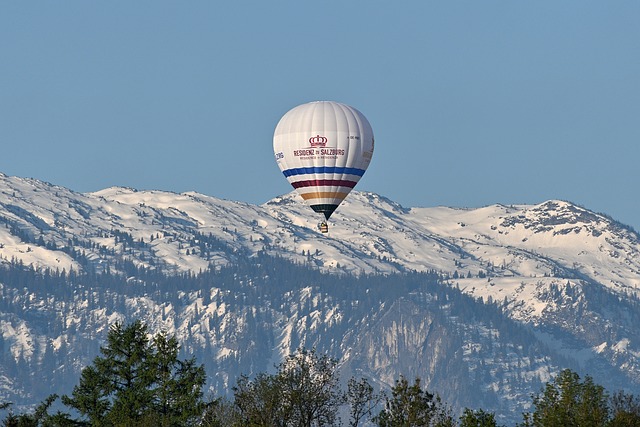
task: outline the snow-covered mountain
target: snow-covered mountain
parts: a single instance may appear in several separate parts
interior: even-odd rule
[[[374,373],[382,383],[392,384],[394,375],[416,369],[420,375],[438,385],[438,360],[451,359],[464,365],[473,386],[456,383],[455,387],[474,387],[494,392],[497,409],[506,399],[518,407],[532,391],[525,386],[535,377],[542,382],[566,363],[613,387],[640,390],[640,302],[640,236],[631,228],[570,202],[554,200],[535,205],[493,205],[478,209],[430,208],[406,208],[374,193],[353,192],[331,218],[329,234],[320,234],[315,227],[319,219],[294,192],[257,206],[189,192],[181,194],[116,187],[84,194],[36,180],[0,175],[0,261],[7,266],[21,264],[39,271],[127,274],[126,265],[175,277],[234,265],[239,260],[271,255],[288,259],[306,267],[345,277],[417,272],[438,274],[441,286],[460,291],[481,305],[496,307],[506,321],[522,326],[539,345],[523,366],[522,356],[513,356],[523,344],[499,335],[506,333],[494,324],[458,321],[456,340],[443,340],[457,317],[442,304],[449,320],[435,336],[434,294],[412,292],[363,311],[343,308],[347,302],[311,283],[299,283],[280,303],[289,307],[271,312],[270,340],[250,344],[267,352],[272,363],[302,343],[324,344],[352,372]],[[119,311],[107,304],[93,309],[93,329],[81,333],[101,340],[109,322],[137,315],[190,341],[190,348],[210,348],[218,361],[260,358],[241,346],[248,345],[228,323],[221,329],[216,319],[239,325],[245,314],[229,312],[228,289],[221,285],[183,295],[173,303],[143,296],[130,297]],[[12,355],[18,364],[44,352],[51,345],[53,353],[72,344],[68,328],[85,328],[82,297],[84,290],[67,301],[58,300],[50,310],[65,319],[54,333],[33,325],[26,316],[0,311],[4,352]],[[1,298],[24,302],[25,312],[36,303],[47,309],[46,299],[5,281],[0,284]],[[6,375],[0,379],[8,395],[29,395]],[[520,392],[496,379],[498,370],[512,374],[522,386]],[[487,339],[503,342],[502,357],[488,350]],[[412,360],[399,357],[398,340],[402,337],[406,353],[414,355]],[[84,363],[95,347],[79,354],[75,370]],[[228,386],[234,373],[217,373],[223,377],[217,387]],[[139,286],[140,278],[129,277],[131,287]],[[437,340],[443,346],[438,353],[430,344]],[[443,394],[455,400],[455,390]],[[360,299],[348,302],[354,307],[361,303]],[[470,405],[463,397],[456,403]],[[331,337],[317,335],[321,329]]]

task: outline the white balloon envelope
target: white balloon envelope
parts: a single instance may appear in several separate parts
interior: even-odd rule
[[[286,113],[276,126],[273,142],[275,157],[279,167],[289,182],[315,212],[324,214],[327,220],[354,187],[363,175],[370,163],[374,149],[374,138],[371,126],[363,114],[354,108],[341,103],[329,101],[318,101],[297,106]]]

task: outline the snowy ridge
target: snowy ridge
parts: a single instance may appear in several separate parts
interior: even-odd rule
[[[129,233],[134,240],[149,243],[148,253],[131,252],[128,256],[139,263],[145,264],[145,256],[157,257],[169,268],[180,271],[206,269],[210,261],[186,245],[195,232],[206,234],[253,252],[268,250],[296,259],[302,259],[302,251],[314,253],[314,262],[321,268],[331,269],[338,264],[347,272],[389,272],[401,270],[456,272],[462,277],[484,271],[493,278],[493,286],[512,283],[513,279],[550,276],[587,279],[599,283],[617,293],[638,295],[640,288],[640,241],[638,234],[604,216],[564,201],[550,201],[537,205],[502,206],[495,205],[477,209],[431,208],[405,208],[377,194],[353,192],[331,219],[329,235],[319,234],[315,227],[319,219],[295,193],[276,198],[260,206],[224,200],[192,192],[180,194],[160,191],[138,191],[128,188],[115,187],[92,193],[82,194],[35,180],[0,176],[0,221],[15,225],[34,239],[42,238],[63,247],[71,235],[110,249],[119,248],[111,232],[115,230]],[[0,256],[9,260],[15,257],[28,264],[54,268],[81,268],[65,253],[29,244],[5,229],[0,233]],[[84,249],[97,265],[108,257],[91,248]]]

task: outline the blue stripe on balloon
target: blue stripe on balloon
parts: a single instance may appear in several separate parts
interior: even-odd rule
[[[362,169],[343,167],[303,167],[301,168],[296,168],[285,170],[283,172],[284,176],[287,177],[295,175],[310,174],[322,173],[333,174],[347,174],[361,176],[366,172]]]

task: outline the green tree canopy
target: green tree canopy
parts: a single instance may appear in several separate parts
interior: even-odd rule
[[[534,412],[524,414],[524,426],[545,427],[565,427],[569,426],[592,427],[600,427],[605,426],[609,418],[609,407],[607,394],[603,387],[594,383],[591,377],[587,376],[582,382],[579,375],[569,369],[565,369],[552,381],[547,383],[542,392],[533,398]]]
[[[447,409],[442,403],[439,397],[422,388],[420,378],[416,378],[412,386],[403,375],[396,382],[391,391],[391,396],[385,398],[385,408],[375,417],[375,421],[379,427],[411,427],[434,426],[452,426],[455,424]]]
[[[476,411],[466,408],[460,418],[460,427],[496,427],[498,426],[493,413],[487,412],[481,409],[475,410]]]
[[[127,326],[117,323],[110,328],[105,346],[101,347],[101,356],[97,356],[91,365],[82,370],[79,384],[74,387],[71,396],[63,396],[62,400],[64,404],[75,409],[93,426],[138,425],[173,426],[193,424],[205,408],[202,398],[202,388],[205,382],[205,372],[203,366],[197,366],[194,359],[183,361],[178,359],[179,346],[175,337],[169,337],[163,332],[150,339],[146,325],[138,320]]]
[[[628,394],[622,391],[619,391],[612,396],[611,401],[612,418],[609,423],[608,427],[635,427],[640,426],[640,398],[631,394]]]

